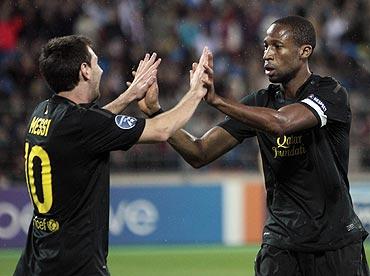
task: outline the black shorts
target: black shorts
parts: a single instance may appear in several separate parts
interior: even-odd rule
[[[277,248],[273,246],[264,244],[261,248],[257,255],[255,263],[255,275],[258,276],[369,276],[369,270],[362,242],[358,242],[334,251],[326,251],[310,253],[299,252],[282,249]]]

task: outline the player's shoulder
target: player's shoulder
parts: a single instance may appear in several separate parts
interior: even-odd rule
[[[86,127],[91,129],[99,128],[103,129],[110,125],[115,128],[116,126],[120,129],[127,130],[132,128],[136,126],[141,119],[134,117],[122,114],[115,114],[103,108],[101,108],[96,105],[86,109],[82,124]]]
[[[329,101],[333,103],[339,104],[343,104],[348,105],[349,103],[349,96],[347,90],[339,81],[334,78],[330,76],[327,76],[323,77],[318,77],[318,85],[316,93],[315,91],[316,96],[324,100]]]
[[[84,128],[91,129],[100,128],[104,128],[105,125],[110,124],[109,121],[113,120],[114,114],[102,108],[97,105],[93,105],[89,106],[81,106],[79,107],[80,117],[81,126]]]
[[[86,116],[91,117],[95,117],[104,119],[108,119],[113,117],[116,115],[105,109],[100,107],[96,104],[93,105],[89,106],[83,106],[81,107]]]
[[[343,96],[347,96],[347,91],[345,87],[337,80],[334,77],[330,76],[323,76],[325,77],[318,76],[318,90],[321,92],[331,93],[338,94],[338,95],[343,94]]]
[[[33,113],[36,114],[34,113],[38,113],[42,112],[42,111],[48,103],[49,101],[49,99],[45,100],[41,102],[38,103],[34,109]]]

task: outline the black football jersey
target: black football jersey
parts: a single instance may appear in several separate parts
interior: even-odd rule
[[[109,275],[106,262],[108,247],[109,206],[109,152],[115,150],[127,150],[137,142],[145,126],[145,120],[122,115],[116,115],[104,110],[93,104],[87,105],[79,105],[55,94],[52,98],[39,104],[32,115],[28,126],[25,142],[25,168],[27,185],[34,208],[34,214],[29,230],[26,248],[18,265],[15,275]]]
[[[267,107],[277,110],[282,107],[294,103],[299,103],[311,110],[318,120],[319,124],[315,127],[279,137],[252,129],[246,125],[232,118],[228,118],[219,125],[241,142],[246,138],[256,136],[258,140],[262,158],[267,196],[267,218],[263,233],[263,242],[282,248],[303,251],[330,250],[339,248],[355,240],[362,240],[367,234],[353,209],[352,202],[349,192],[349,183],[347,178],[349,149],[349,134],[351,122],[351,112],[346,89],[331,77],[323,77],[312,75],[298,90],[296,99],[285,99],[280,85],[271,85],[266,89],[261,90],[246,97],[242,101],[245,105]]]

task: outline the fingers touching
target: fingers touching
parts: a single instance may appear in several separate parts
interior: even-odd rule
[[[134,79],[132,82],[125,83],[130,87],[135,87],[139,89],[142,97],[149,87],[154,84],[157,80],[157,74],[158,68],[161,62],[161,58],[157,58],[157,53],[150,54],[147,53],[142,60],[140,60],[139,64],[136,70],[132,72]],[[190,80],[190,84],[192,88],[201,89],[206,89],[203,87],[208,87],[213,85],[213,56],[210,50],[206,47],[205,47],[200,58],[198,62],[193,63],[190,72],[189,70]]]
[[[140,98],[144,97],[149,87],[155,83],[157,79],[156,79],[158,68],[161,62],[161,58],[157,59],[157,54],[155,53],[151,54],[151,55],[147,53],[144,58],[140,61],[136,71],[133,71],[132,74],[134,78],[132,82],[125,82],[135,96],[136,94],[136,99],[140,99]]]

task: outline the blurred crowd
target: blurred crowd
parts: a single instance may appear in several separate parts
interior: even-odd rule
[[[268,82],[264,75],[262,63],[263,41],[266,29],[273,20],[286,15],[295,14],[309,18],[316,28],[318,41],[311,64],[314,73],[333,76],[349,89],[353,114],[351,138],[350,172],[370,171],[370,110],[369,106],[370,76],[370,33],[366,30],[370,23],[370,2],[366,0],[295,0],[283,1],[261,0],[182,0],[165,1],[153,0],[55,0],[7,0],[0,3],[0,187],[23,182],[24,152],[23,142],[27,121],[36,104],[52,95],[40,76],[38,68],[38,58],[41,46],[52,37],[74,34],[83,34],[92,39],[104,72],[101,83],[101,104],[107,103],[126,89],[125,83],[132,79],[131,71],[146,52],[156,51],[163,60],[159,70],[160,102],[164,109],[170,109],[188,89],[188,73],[192,62],[197,60],[203,47],[207,45],[214,53],[217,92],[225,96],[240,99],[247,94],[267,86]],[[166,142],[156,145],[137,145],[127,152],[114,152],[111,157],[112,170],[116,172],[156,171],[177,171],[192,170],[171,148]],[[200,170],[229,170],[258,171],[258,149],[255,139],[250,139],[223,157]],[[185,128],[196,136],[200,136],[210,128],[223,120],[225,116],[202,102],[194,116]],[[142,117],[135,103],[123,113]]]

